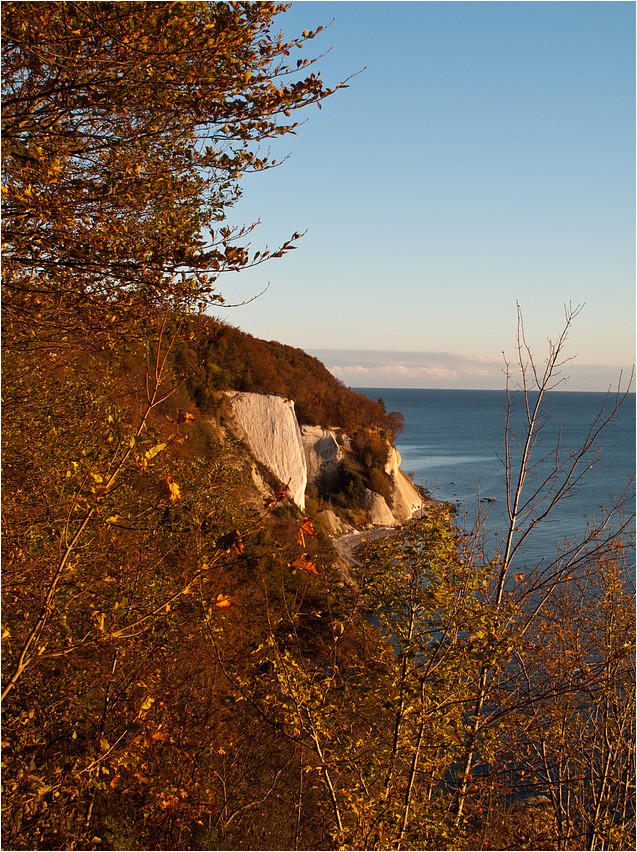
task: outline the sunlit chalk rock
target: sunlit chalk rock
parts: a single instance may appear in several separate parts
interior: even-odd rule
[[[276,394],[267,394],[227,392],[245,440],[257,460],[267,467],[281,483],[288,486],[288,495],[301,509],[305,509],[305,491],[307,483],[307,469],[301,433],[295,413],[294,402]]]
[[[384,497],[377,493],[365,488],[365,495],[363,501],[362,506],[368,513],[369,519],[372,525],[377,526],[394,526],[396,523],[396,519],[389,507]]]
[[[318,516],[322,521],[327,532],[333,536],[339,536],[345,533],[346,528],[336,514],[331,509],[324,509],[318,513]]]
[[[392,505],[392,512],[394,517],[400,524],[408,520],[419,510],[423,507],[423,500],[421,494],[411,480],[400,468],[401,458],[397,449],[392,446],[389,452],[389,456],[385,468],[386,473],[391,477],[393,486]]]

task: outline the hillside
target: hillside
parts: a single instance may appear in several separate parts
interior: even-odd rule
[[[230,389],[249,392],[276,393],[294,400],[300,423],[344,429],[349,435],[367,426],[382,429],[393,441],[403,428],[403,416],[398,412],[387,413],[381,404],[351,390],[333,376],[319,360],[298,349],[274,341],[266,342],[214,318],[205,318],[198,321],[192,320],[187,329],[193,336],[192,340],[179,344],[176,350],[175,362],[182,371],[194,402],[205,413],[214,403],[216,392]]]
[[[6,345],[3,361],[3,680],[4,842],[6,848],[205,848],[228,842],[235,848],[282,848],[290,844],[289,830],[270,818],[269,787],[279,806],[292,811],[298,777],[298,721],[272,718],[262,698],[277,688],[269,652],[293,646],[312,667],[333,653],[334,618],[347,625],[337,651],[344,667],[355,663],[369,630],[359,616],[357,598],[343,587],[343,576],[320,513],[330,507],[348,521],[369,522],[359,501],[372,477],[382,477],[390,446],[387,434],[401,419],[337,383],[317,360],[287,346],[261,341],[212,320],[169,314],[155,316],[155,337],[120,337],[100,326],[73,329],[44,346]],[[286,492],[229,428],[229,410],[220,389],[236,385],[293,396],[306,421],[332,426],[340,415],[354,432],[341,477],[326,495],[314,491],[305,515],[287,499]],[[308,792],[303,827],[305,844],[331,847],[331,831],[322,819],[324,792]],[[41,322],[59,315],[57,306],[41,298],[38,305]],[[263,488],[254,487],[255,469]]]
[[[76,326],[36,347],[19,319],[6,322],[3,344],[3,847],[14,849],[276,849],[387,848],[403,836],[411,848],[475,848],[488,833],[493,848],[515,848],[521,835],[527,848],[546,848],[546,837],[562,836],[545,797],[512,807],[492,797],[505,781],[511,790],[526,791],[513,772],[535,766],[531,791],[545,789],[532,751],[561,707],[567,727],[582,724],[544,684],[568,672],[555,663],[570,636],[602,660],[607,625],[612,622],[612,680],[603,672],[568,684],[569,693],[594,713],[586,691],[603,681],[617,726],[630,723],[630,656],[613,648],[632,648],[633,602],[613,579],[616,561],[604,556],[583,610],[565,594],[521,641],[493,631],[501,610],[484,595],[498,566],[482,559],[472,538],[457,531],[445,506],[436,505],[398,536],[367,542],[354,583],[348,584],[331,538],[335,521],[367,526],[373,513],[365,498],[384,491],[392,503],[392,456],[384,412],[336,383],[318,362],[291,348],[259,341],[226,326],[187,315],[156,314],[137,335],[120,336],[100,324]],[[344,461],[327,489],[308,489],[304,514],[234,430],[231,404],[222,387],[249,380],[252,388],[296,395],[307,412],[331,390],[341,406],[320,417],[312,445],[339,411],[356,431],[332,434]],[[507,710],[494,738],[474,745],[467,720],[486,653],[497,664],[517,641],[524,673],[494,685],[493,705]],[[464,738],[478,755],[482,781],[464,794],[465,821],[453,821],[454,789],[448,785]],[[39,298],[37,322],[61,321],[58,304]],[[575,769],[584,753],[577,749],[567,756]],[[579,826],[563,848],[578,848]],[[612,776],[624,778],[623,761]]]

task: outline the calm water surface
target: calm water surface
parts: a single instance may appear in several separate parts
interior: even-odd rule
[[[502,391],[477,391],[355,388],[373,399],[382,398],[388,411],[399,411],[405,416],[405,429],[396,442],[402,458],[402,470],[412,473],[417,484],[425,486],[434,497],[457,504],[459,521],[466,514],[467,526],[472,523],[478,506],[489,510],[489,523],[492,529],[502,525],[505,496],[501,464],[504,417],[506,397]],[[595,446],[600,452],[598,461],[594,463],[595,451],[587,457],[590,467],[578,492],[560,503],[551,521],[540,526],[534,534],[533,547],[551,553],[559,539],[579,537],[585,530],[587,522],[599,519],[610,506],[611,498],[625,490],[635,470],[635,395],[631,394],[612,421],[604,430]],[[565,452],[578,447],[604,403],[605,393],[552,392],[546,396],[546,410],[551,418],[540,433],[535,455],[537,461],[559,439]],[[523,433],[520,413],[514,419],[519,435]]]

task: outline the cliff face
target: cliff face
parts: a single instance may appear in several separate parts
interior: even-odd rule
[[[255,458],[272,472],[280,482],[287,485],[290,498],[304,511],[305,505],[305,492],[308,484],[321,485],[324,491],[330,492],[330,483],[338,480],[340,468],[345,460],[344,446],[346,452],[352,452],[347,438],[341,446],[332,430],[319,426],[299,426],[295,412],[294,402],[274,394],[227,392],[235,417],[232,430],[246,442]],[[418,490],[400,468],[400,453],[391,445],[385,471],[392,482],[391,509],[383,496],[366,488],[360,508],[366,511],[370,524],[377,526],[392,526],[405,523],[424,503]]]
[[[328,483],[338,477],[338,469],[344,458],[343,452],[332,431],[321,426],[311,426],[305,425],[300,428],[306,461],[308,484]]]
[[[255,457],[271,471],[283,484],[288,485],[289,496],[301,509],[305,509],[305,491],[307,483],[307,470],[300,428],[294,411],[294,402],[273,394],[239,393],[228,392],[228,396],[230,400],[244,439],[249,445]]]
[[[412,517],[423,505],[423,498],[411,480],[400,468],[401,458],[397,449],[391,446],[389,456],[385,469],[387,473],[391,478],[394,488],[392,498],[392,512],[397,521],[402,523]]]

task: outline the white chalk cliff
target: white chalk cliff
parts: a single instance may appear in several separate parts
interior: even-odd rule
[[[422,508],[423,500],[420,493],[411,480],[400,468],[401,458],[397,449],[392,446],[389,453],[389,457],[385,467],[386,473],[391,477],[394,488],[392,498],[392,514],[399,523],[403,523],[413,516],[415,512]]]
[[[344,458],[343,450],[332,431],[320,426],[299,426],[292,401],[276,394],[230,392],[226,393],[232,405],[235,417],[233,430],[249,447],[255,459],[269,469],[281,483],[287,485],[290,498],[303,510],[305,509],[305,492],[308,484],[327,483],[332,476],[336,478]],[[413,483],[400,468],[400,453],[391,445],[385,469],[393,484],[391,510],[381,495],[366,489],[363,508],[368,511],[370,523],[379,526],[391,526],[404,523],[423,505],[422,497]],[[258,481],[254,470],[253,477],[260,491],[267,487],[262,480]],[[345,438],[345,447],[350,446]]]
[[[370,523],[374,526],[395,526],[397,523],[397,519],[392,512],[383,496],[369,489],[365,489],[365,495],[362,506],[368,513]]]
[[[307,472],[307,480],[309,484],[318,484],[319,480],[324,480],[337,475],[339,466],[344,457],[343,452],[337,441],[334,433],[325,427],[304,425],[301,429],[301,435],[305,453]]]
[[[301,509],[305,509],[305,491],[307,483],[307,470],[300,428],[296,417],[293,401],[274,394],[228,392],[237,420],[243,432],[243,438],[249,445],[255,457],[271,471],[281,483],[288,486],[288,493],[291,498]]]

